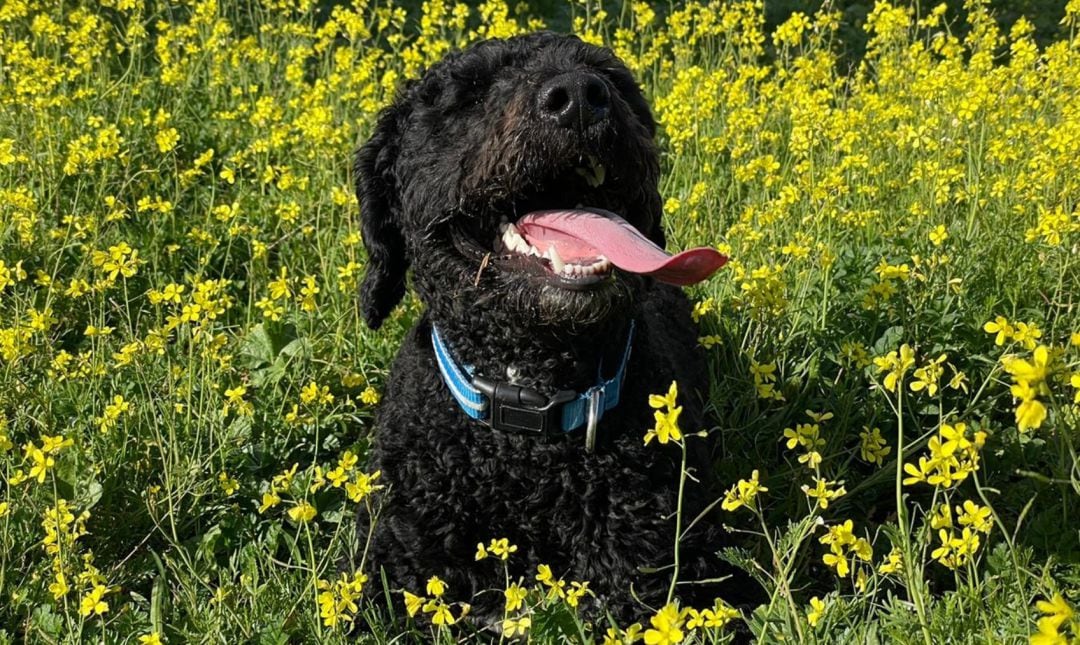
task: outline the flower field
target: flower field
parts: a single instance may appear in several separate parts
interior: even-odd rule
[[[710,428],[641,428],[658,451],[693,445],[706,430],[729,457],[716,465],[730,492],[717,502],[742,544],[722,554],[757,577],[770,594],[761,607],[643,607],[637,625],[616,625],[578,615],[589,581],[563,579],[558,561],[508,585],[501,639],[619,643],[725,642],[752,634],[763,642],[1080,643],[1080,0],[1065,7],[1064,40],[1039,48],[1024,18],[1003,31],[980,0],[969,0],[962,15],[879,2],[865,19],[866,55],[841,63],[837,43],[840,13],[797,14],[766,31],[763,5],[747,0],[657,6],[576,1],[560,9],[582,39],[611,46],[636,73],[660,123],[669,246],[714,244],[732,257],[729,267],[691,292],[711,368]],[[0,643],[329,642],[356,639],[452,642],[471,635],[468,602],[435,577],[422,589],[387,589],[365,569],[363,509],[378,514],[382,481],[364,467],[372,416],[398,342],[422,309],[408,297],[378,333],[363,326],[356,292],[365,264],[350,157],[398,86],[455,47],[541,28],[553,18],[496,2],[466,5],[430,0],[414,10],[363,0],[318,8],[309,0],[48,3],[4,0],[0,19]],[[517,547],[495,534],[475,558],[513,559]],[[656,393],[655,407],[674,408],[678,392]]]

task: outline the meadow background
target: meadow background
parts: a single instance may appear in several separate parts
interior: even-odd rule
[[[407,617],[387,601],[395,591],[359,574],[367,526],[357,526],[358,508],[378,509],[380,479],[364,467],[372,416],[395,348],[421,308],[409,297],[378,334],[363,327],[355,292],[365,263],[350,172],[350,155],[399,85],[452,48],[553,24],[612,47],[639,77],[659,120],[670,245],[715,244],[733,257],[727,269],[691,291],[713,373],[710,428],[683,428],[687,444],[705,429],[722,445],[725,518],[743,542],[723,555],[759,576],[771,597],[761,608],[643,608],[638,626],[584,622],[558,564],[511,585],[504,633],[537,641],[724,642],[739,624],[766,642],[1080,642],[1080,239],[1080,0],[1001,20],[980,0],[957,6],[858,5],[791,13],[748,1],[676,4],[450,4],[435,0],[407,8],[375,2],[316,6],[307,0],[57,3],[4,0],[0,19],[0,642],[299,642],[344,640],[355,625],[375,641],[471,638],[456,591],[429,584]],[[495,542],[491,558],[514,555]]]

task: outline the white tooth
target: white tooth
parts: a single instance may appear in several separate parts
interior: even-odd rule
[[[562,271],[562,269],[565,265],[565,263],[559,255],[555,247],[550,247],[551,255],[550,259],[552,263],[553,268],[557,271]]]
[[[542,256],[548,258],[551,263],[553,270],[557,273],[562,272],[565,265],[565,263],[559,255],[555,247],[553,246],[549,246],[547,251]]]

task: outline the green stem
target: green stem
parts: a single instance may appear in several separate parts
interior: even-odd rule
[[[666,600],[666,604],[670,604],[673,600],[679,572],[680,564],[680,544],[681,540],[683,504],[686,478],[687,474],[686,469],[687,454],[686,447],[686,440],[684,439],[679,443],[681,450],[680,477],[677,501],[675,534],[674,553],[674,568]]]
[[[786,564],[782,565],[780,555],[762,514],[755,505],[752,510],[758,519],[772,555],[774,567],[778,575],[776,579],[778,587],[789,606],[791,619],[797,633],[799,642],[805,642],[805,637],[799,619],[799,614],[789,587],[787,577],[790,571],[790,567],[794,560],[794,556]],[[801,544],[803,537],[796,541],[796,545]]]
[[[904,433],[903,410],[903,380],[898,378],[897,383],[897,459],[895,481],[895,491],[898,523],[903,543],[905,562],[903,568],[904,576],[910,598],[915,606],[924,640],[925,645],[933,645],[925,613],[921,591],[914,577],[914,550],[912,545],[902,487],[903,475]]]

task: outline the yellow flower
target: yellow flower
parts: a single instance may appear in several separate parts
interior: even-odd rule
[[[653,394],[649,396],[649,403],[650,407],[655,409],[674,408],[677,404],[678,389],[677,388],[677,382],[673,381],[670,385],[667,393],[664,396]]]
[[[862,459],[870,463],[875,463],[882,466],[885,456],[891,452],[891,447],[887,446],[886,441],[881,434],[880,429],[876,427],[870,428],[863,426],[863,431],[859,433],[861,442],[860,449],[860,455]]]
[[[725,603],[724,601],[718,598],[714,600],[714,604],[712,608],[703,610],[701,615],[704,619],[704,626],[707,628],[723,628],[733,619],[740,617],[739,612]]]
[[[349,482],[345,486],[346,494],[351,501],[358,503],[362,501],[367,497],[385,486],[374,483],[381,477],[381,471],[376,471],[370,474],[360,472],[356,473],[354,481]]]
[[[841,577],[846,577],[850,572],[850,568],[847,556],[843,553],[834,553],[830,552],[823,555],[823,563],[827,566],[835,568],[837,575]]]
[[[264,513],[269,509],[279,505],[282,501],[276,490],[271,490],[263,494],[259,510],[259,514]]]
[[[510,554],[516,552],[519,548],[515,545],[511,545],[507,538],[500,538],[498,539],[492,539],[487,549],[491,554],[500,558],[503,560],[507,560]]]
[[[903,344],[898,352],[894,351],[882,357],[874,358],[874,363],[877,367],[879,373],[887,373],[882,385],[890,392],[896,391],[897,385],[902,380],[904,375],[915,363],[913,350],[908,344]]]
[[[628,627],[625,631],[620,630],[616,627],[608,628],[603,641],[603,645],[631,645],[642,638],[641,632],[643,628],[640,623],[634,623]]]
[[[306,501],[302,501],[288,510],[287,514],[294,522],[301,523],[307,523],[316,517],[317,511],[313,505]]]
[[[956,568],[958,565],[954,552],[954,548],[957,540],[951,532],[941,528],[938,533],[941,544],[931,553],[931,557],[949,568]]]
[[[1034,349],[1031,362],[1013,355],[1002,356],[1001,362],[1005,369],[1013,378],[1017,382],[1025,382],[1033,386],[1043,382],[1051,371],[1052,356],[1048,347],[1043,344]]]
[[[1042,337],[1042,332],[1035,323],[1017,322],[1013,338],[1017,342],[1021,344],[1026,349],[1031,350],[1036,348],[1037,341]]]
[[[886,556],[886,560],[879,566],[878,570],[880,573],[885,575],[898,573],[902,571],[903,563],[902,554],[898,548],[894,547],[890,553]]]
[[[450,610],[449,605],[433,600],[427,603],[423,608],[423,612],[432,614],[431,618],[432,624],[438,626],[455,624],[456,619]]]
[[[48,454],[54,454],[66,447],[73,445],[73,439],[65,439],[62,435],[52,436],[42,434],[40,438],[42,443],[42,451]]]
[[[570,589],[566,592],[565,597],[567,603],[570,607],[575,608],[579,605],[580,599],[589,593],[588,582],[571,581],[570,585]]]
[[[647,432],[644,441],[646,445],[655,437],[660,444],[665,444],[671,441],[678,441],[682,439],[681,431],[678,425],[678,417],[682,410],[681,406],[674,409],[663,412],[658,410],[654,412],[655,425],[654,428]]]
[[[1047,601],[1043,600],[1037,601],[1036,606],[1039,611],[1046,615],[1038,620],[1038,634],[1031,636],[1032,645],[1048,645],[1060,643],[1064,644],[1068,642],[1064,636],[1058,633],[1062,624],[1072,621],[1075,617],[1075,612],[1068,604],[1060,593],[1055,593],[1051,600]],[[1073,622],[1072,629],[1075,636],[1079,627]]]
[[[432,576],[427,582],[426,587],[426,592],[437,598],[441,598],[444,594],[446,590],[446,583],[436,576]]]
[[[1025,432],[1031,429],[1039,429],[1046,418],[1048,413],[1045,405],[1036,399],[1023,400],[1014,413],[1019,432]]]
[[[948,358],[944,353],[936,359],[929,362],[924,366],[916,369],[913,374],[914,380],[908,385],[914,393],[925,389],[930,396],[935,396],[938,390],[938,382],[945,371],[941,364]]]
[[[685,634],[681,631],[682,623],[680,612],[674,604],[668,604],[650,618],[651,628],[644,632],[644,642],[648,645],[673,645],[681,642]]]
[[[527,616],[519,619],[514,619],[508,618],[503,621],[502,626],[504,635],[509,638],[516,636],[523,636],[531,626],[531,619]]]
[[[53,596],[54,600],[58,600],[67,594],[70,588],[67,582],[65,574],[61,571],[55,573],[55,581],[48,586],[48,590]]]
[[[759,480],[759,472],[756,468],[752,473],[750,480],[740,480],[730,489],[726,492],[725,497],[721,505],[724,510],[733,511],[744,505],[750,508],[754,508],[755,500],[758,493],[763,492],[767,492],[769,489],[760,485]]]
[[[951,510],[947,502],[939,505],[931,517],[931,529],[953,528],[953,518]]]
[[[816,504],[819,509],[827,509],[830,501],[846,494],[846,489],[842,486],[843,482],[830,482],[822,478],[815,478],[815,485],[813,489],[805,485],[801,488],[805,494],[812,499],[816,499]]]
[[[824,613],[826,608],[825,603],[816,596],[815,596],[810,599],[811,610],[807,612],[807,620],[811,627],[816,627]]]
[[[55,465],[55,461],[51,456],[47,456],[44,452],[32,444],[29,444],[30,448],[29,455],[33,462],[29,475],[30,478],[36,478],[39,484],[44,483],[47,471]]]
[[[956,511],[958,515],[958,521],[961,526],[968,526],[980,532],[988,534],[992,530],[993,521],[991,517],[991,509],[987,507],[982,507],[970,500],[965,500],[962,506],[957,506]]]
[[[360,398],[363,403],[370,406],[376,405],[380,401],[380,396],[377,390],[369,385],[360,393]]]
[[[682,411],[682,407],[677,405],[677,383],[673,381],[670,386],[667,394],[663,396],[654,394],[649,396],[649,406],[655,409],[654,413],[655,427],[646,433],[644,441],[647,446],[655,437],[661,445],[672,441],[678,441],[682,439],[681,431],[678,425],[678,418]]]
[[[218,474],[218,481],[226,495],[231,495],[235,493],[239,486],[238,481],[223,471]]]
[[[97,583],[90,592],[83,597],[80,603],[80,615],[86,617],[92,614],[97,615],[101,615],[109,611],[109,605],[101,599],[107,591],[107,588]]]
[[[517,610],[522,606],[527,595],[527,590],[521,587],[517,583],[513,583],[504,590],[505,602],[505,608],[506,612],[512,612]]]
[[[535,579],[540,582],[546,585],[550,585],[554,578],[551,568],[545,564],[540,564],[537,568],[538,572]]]
[[[420,610],[426,599],[426,598],[418,596],[407,591],[403,591],[403,594],[407,612],[410,617],[414,617]]]
[[[174,149],[179,141],[180,137],[179,132],[174,128],[171,127],[160,131],[155,135],[155,141],[161,153],[166,153]]]
[[[934,246],[940,246],[949,236],[944,225],[937,225],[929,234],[929,238]]]
[[[143,635],[138,638],[139,642],[143,645],[162,645],[163,641],[162,641],[159,633],[155,631],[149,634]]]

